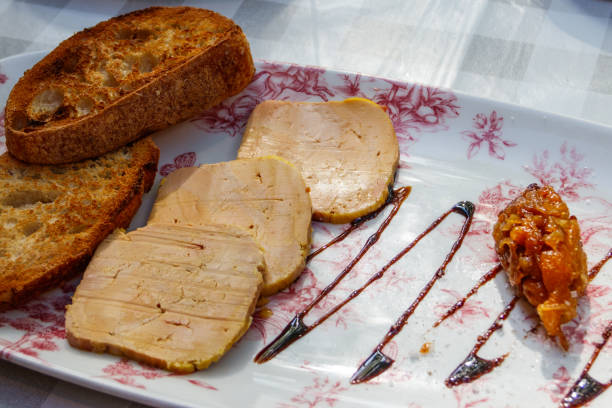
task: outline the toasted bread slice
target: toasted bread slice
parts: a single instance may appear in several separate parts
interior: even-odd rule
[[[230,20],[212,11],[186,7],[167,8],[153,7],[117,17],[80,32],[66,40],[25,74],[11,91],[6,108],[6,144],[10,153],[25,162],[53,164],[73,162],[98,156],[124,145],[144,135],[182,121],[241,91],[252,79],[254,68],[248,43],[241,29]]]
[[[146,138],[96,159],[68,165],[45,166],[24,164],[6,153],[0,157],[0,309],[6,309],[29,300],[38,293],[54,286],[83,270],[99,243],[116,227],[126,228],[140,205],[143,193],[152,187],[160,151],[150,138]]]
[[[163,181],[149,218],[149,223],[166,223],[204,225],[215,223],[235,226],[249,232],[263,249],[266,265],[262,295],[271,295],[290,285],[299,275],[305,267],[305,259],[310,249],[311,225],[312,213],[310,199],[303,181],[298,171],[284,160],[270,157],[264,158],[237,160],[176,170]]]
[[[206,226],[196,227],[155,224],[125,234],[119,231],[108,237],[99,247],[90,263],[66,313],[66,330],[69,343],[78,348],[127,356],[167,370],[183,373],[205,368],[225,354],[250,326],[254,309],[262,286],[262,273],[265,269],[264,259],[259,247],[247,232],[228,226]]]
[[[344,101],[314,102],[264,101],[255,108],[248,121],[238,153],[238,158],[249,158],[270,155],[278,155],[293,163],[300,171],[310,191],[314,220],[335,223],[345,223],[374,211],[386,201],[399,162],[399,144],[390,118],[381,106],[364,98],[349,98]]]

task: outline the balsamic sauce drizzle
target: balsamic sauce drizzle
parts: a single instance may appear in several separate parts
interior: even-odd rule
[[[384,268],[389,266],[398,259],[399,256],[404,254],[414,247],[419,240],[430,232],[452,212],[457,212],[465,216],[466,218],[460,232],[459,236],[446,256],[445,260],[425,286],[421,290],[413,302],[390,328],[381,341],[375,348],[372,353],[360,366],[351,378],[351,383],[356,384],[366,381],[380,374],[392,365],[394,360],[384,354],[383,349],[403,328],[421,302],[427,295],[438,279],[445,275],[446,268],[461,245],[465,236],[470,228],[475,208],[471,202],[467,201],[463,201],[456,204],[436,220]]]
[[[313,301],[297,314],[273,341],[265,347],[255,356],[254,362],[261,363],[268,361],[291,344],[318,326],[360,294],[373,282],[383,277],[384,273],[416,245],[420,240],[437,226],[452,212],[461,212],[467,219],[463,226],[460,238],[456,241],[443,266],[438,274],[442,276],[445,268],[460,245],[469,228],[474,210],[474,205],[469,202],[459,202],[432,223],[425,231],[415,238],[412,242],[396,255],[380,270],[372,275],[365,284],[352,292],[343,300],[324,314],[317,320],[307,327],[303,320],[304,316],[346,276],[355,265],[378,240],[397,212],[410,191],[410,187],[403,187],[395,191],[391,202],[393,206],[391,212],[382,223],[374,234],[370,236],[356,257],[351,260],[346,268],[326,287],[319,294]],[[332,240],[333,244],[339,240]]]
[[[459,300],[440,317],[433,325],[434,329],[436,327],[462,307],[463,307],[466,301],[473,295],[485,284],[491,280],[503,269],[501,264],[499,263],[491,269],[479,279],[475,286],[461,299]]]
[[[509,315],[514,308],[519,299],[519,296],[514,296],[483,335],[478,336],[476,343],[465,359],[449,376],[445,381],[445,385],[449,388],[458,385],[471,382],[485,374],[490,372],[496,367],[500,365],[508,355],[507,353],[493,360],[483,359],[476,354],[495,332],[503,327],[503,322]]]
[[[612,334],[612,321],[609,321],[607,327],[602,335],[603,339],[601,343],[595,344],[595,348],[589,360],[585,366],[580,376],[573,385],[560,403],[560,407],[567,408],[576,408],[584,405],[605,391],[612,383],[612,379],[605,384],[598,381],[591,377],[588,372]]]
[[[411,187],[404,187],[394,190],[389,185],[389,191],[385,203],[377,209],[361,217],[355,219],[351,221],[349,227],[340,234],[325,244],[315,250],[308,255],[306,259],[306,264],[312,259],[328,248],[344,239],[363,224],[368,221],[377,217],[389,204],[394,203],[398,196],[403,194],[407,197],[411,190]],[[403,191],[405,189],[408,191]]]
[[[324,321],[353,298],[347,299],[320,318],[310,326],[306,326],[303,320],[304,316],[332,290],[333,290],[377,241],[395,216],[403,203],[410,193],[411,187],[407,186],[391,191],[385,205],[374,212],[354,220],[349,228],[335,238],[312,253],[306,260],[309,260],[334,244],[342,240],[363,223],[379,214],[385,206],[390,204],[394,207],[378,228],[376,232],[369,237],[359,252],[331,283],[322,290],[315,299],[296,315],[275,339],[265,347],[255,356],[254,361],[261,364],[271,359],[294,342],[306,334]]]
[[[403,328],[420,303],[429,292],[437,280],[444,276],[446,268],[461,245],[472,221],[475,206],[467,200],[458,203],[435,220],[431,225],[396,255],[380,270],[371,276],[366,283],[352,292],[342,301],[309,326],[303,322],[304,316],[332,290],[336,287],[378,240],[410,193],[411,187],[402,187],[395,190],[390,190],[387,200],[380,208],[351,222],[349,227],[340,234],[308,255],[307,262],[331,246],[341,241],[366,222],[377,217],[390,203],[394,207],[373,235],[369,237],[359,252],[331,283],[321,291],[317,297],[293,318],[276,338],[255,356],[254,361],[261,364],[271,359],[294,342],[318,326],[360,294],[373,282],[383,277],[384,273],[414,247],[420,240],[434,229],[452,212],[458,212],[466,217],[459,236],[442,264],[410,305],[392,326],[371,354],[360,366],[350,379],[352,384],[364,382],[382,373],[393,364],[394,360],[384,354],[383,349]],[[505,354],[492,360],[481,358],[477,354],[495,332],[502,328],[503,324],[517,304],[520,296],[514,296],[483,335],[478,336],[475,344],[464,360],[453,371],[445,381],[445,385],[450,388],[462,384],[469,383],[490,372],[502,363],[509,354]],[[604,330],[602,343],[595,343],[595,349],[579,377],[560,403],[560,408],[578,408],[591,401],[612,385],[612,378],[606,383],[601,383],[590,376],[588,372],[612,334],[612,320]],[[462,307],[466,301],[503,269],[501,264],[497,264],[479,279],[466,295],[445,312],[432,326],[436,327]],[[603,259],[591,268],[588,274],[589,282],[594,279],[608,260],[612,258],[612,247]]]

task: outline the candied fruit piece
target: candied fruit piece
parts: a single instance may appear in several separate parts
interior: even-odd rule
[[[578,297],[584,293],[588,280],[586,256],[582,248],[579,225],[575,217],[570,215],[567,206],[552,187],[532,184],[518,197],[509,204],[499,215],[493,231],[496,252],[511,284],[519,294],[524,296],[530,304],[535,307],[542,323],[549,335],[557,338],[564,349],[568,349],[568,343],[560,326],[575,317]]]

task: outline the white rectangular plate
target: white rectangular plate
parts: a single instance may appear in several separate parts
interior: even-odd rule
[[[564,327],[572,346],[566,353],[545,336],[542,328],[531,330],[538,323],[532,308],[521,301],[500,330],[495,333],[479,354],[486,359],[508,354],[503,364],[471,384],[448,389],[443,381],[468,353],[479,335],[486,331],[513,295],[503,273],[482,288],[460,311],[437,328],[431,327],[436,319],[496,263],[491,232],[498,211],[530,183],[550,184],[560,193],[579,220],[590,267],[605,256],[612,246],[612,130],[607,127],[418,85],[309,67],[258,62],[255,80],[244,92],[194,119],[157,133],[154,138],[161,150],[159,170],[154,188],[147,196],[131,227],[144,226],[161,178],[176,168],[234,159],[244,125],[255,104],[266,99],[325,101],[357,96],[369,98],[387,107],[400,140],[401,160],[396,186],[411,185],[413,190],[388,230],[346,279],[321,304],[322,310],[333,306],[404,247],[432,221],[459,200],[472,200],[476,205],[475,219],[465,242],[437,284],[387,350],[397,361],[381,376],[363,385],[349,385],[349,377],[435,272],[455,238],[463,217],[454,214],[352,303],[265,365],[257,365],[251,360],[261,347],[273,339],[298,309],[307,304],[343,268],[381,221],[381,216],[311,262],[301,277],[287,290],[270,299],[271,317],[256,316],[246,336],[218,363],[204,371],[190,375],[175,375],[114,356],[89,353],[70,348],[65,340],[63,312],[77,281],[51,292],[17,310],[0,314],[0,353],[3,358],[38,371],[102,391],[150,404],[163,406],[252,407],[522,407],[528,395],[530,407],[555,407],[580,373],[612,315],[611,264],[604,267],[579,303],[578,317]],[[22,73],[44,55],[39,53],[19,56],[0,61],[0,107],[4,105],[10,90]],[[590,374],[604,383],[610,380],[612,365],[610,341]],[[313,246],[320,246],[346,227],[314,223]],[[612,407],[612,391],[604,392],[590,406]],[[4,134],[0,132],[0,151],[5,151]],[[426,342],[430,346],[427,354],[420,351]]]

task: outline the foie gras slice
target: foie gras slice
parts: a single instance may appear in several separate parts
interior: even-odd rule
[[[70,345],[86,350],[123,355],[173,372],[186,373],[205,368],[220,358],[247,331],[263,283],[262,274],[266,266],[261,250],[250,235],[239,229],[228,226],[204,226],[192,227],[156,224],[127,233],[116,231],[101,244],[91,260],[66,312],[66,333]]]
[[[287,287],[302,271],[305,265],[305,259],[310,248],[311,222],[312,213],[310,199],[301,176],[293,166],[280,159],[268,157],[254,159],[238,160],[175,170],[165,179],[160,188],[149,219],[149,223],[205,224],[214,223],[227,224],[249,231],[263,249],[266,265],[262,295],[271,295]]]
[[[293,163],[300,171],[306,184],[310,189],[314,219],[325,222],[344,223],[371,212],[381,206],[388,197],[389,187],[393,182],[399,159],[398,141],[390,118],[382,107],[371,101],[361,98],[351,98],[346,100],[321,103],[277,101],[271,100],[260,103],[253,111],[248,121],[238,153],[238,158],[249,158],[270,155],[278,155]]]

